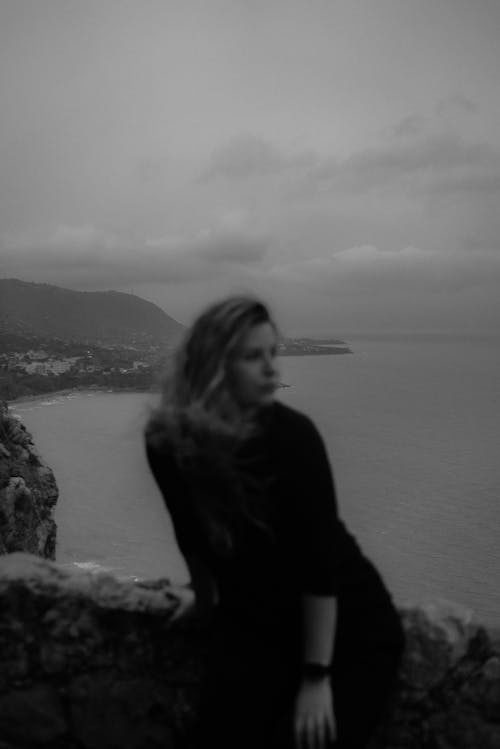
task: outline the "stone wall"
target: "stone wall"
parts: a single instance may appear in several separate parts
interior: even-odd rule
[[[58,496],[58,491],[55,479],[51,470],[43,461],[36,450],[31,436],[22,423],[11,414],[5,402],[0,401],[0,554],[18,551],[25,551],[51,559],[55,559],[56,525],[52,515]]]
[[[177,605],[176,589],[161,580],[148,584],[123,583],[108,575],[95,575],[85,572],[67,572],[52,562],[28,554],[16,553],[0,557],[0,748],[15,749],[41,747],[68,749],[75,747],[161,747],[165,749],[182,743],[175,739],[183,729],[193,699],[191,693],[197,680],[195,650],[191,641],[168,630],[169,620]]]
[[[161,580],[149,583],[124,583],[106,575],[64,571],[54,563],[32,555],[17,553],[0,557],[0,749],[168,749],[189,747],[189,735],[195,710],[200,671],[199,657],[204,645],[202,632],[171,627],[171,617],[177,606],[180,589]],[[498,749],[500,745],[500,640],[473,621],[469,612],[445,603],[403,610],[408,645],[395,698],[373,749]]]

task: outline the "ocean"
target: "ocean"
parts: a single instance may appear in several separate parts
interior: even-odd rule
[[[472,609],[482,621],[498,626],[500,619],[500,471],[499,448],[500,410],[500,349],[497,341],[478,338],[463,340],[438,337],[407,340],[349,340],[353,355],[283,357],[278,360],[283,380],[292,387],[278,390],[279,399],[311,415],[325,439],[334,470],[341,516],[383,574],[398,604],[447,599]],[[148,393],[117,393],[93,391],[43,397],[10,405],[32,433],[39,451],[54,471],[61,494],[55,511],[58,528],[57,560],[63,566],[111,572],[121,578],[166,578],[181,583],[188,580],[186,567],[177,549],[170,520],[147,467],[141,433],[150,407],[159,396]]]

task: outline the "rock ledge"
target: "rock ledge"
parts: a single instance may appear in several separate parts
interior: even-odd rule
[[[0,555],[17,551],[25,551],[51,559],[55,559],[56,533],[56,524],[53,518],[53,512],[58,496],[58,491],[55,479],[51,470],[42,460],[35,447],[31,436],[23,424],[10,413],[6,403],[0,400]]]
[[[17,553],[0,557],[0,749],[153,749],[188,748],[201,672],[200,658],[204,645],[204,633],[170,626],[181,590],[164,580],[141,583],[120,582],[108,575],[62,569],[53,562],[27,554]],[[500,745],[500,639],[475,622],[469,611],[442,601],[411,608],[402,611],[408,643],[394,700],[372,749],[497,749]]]

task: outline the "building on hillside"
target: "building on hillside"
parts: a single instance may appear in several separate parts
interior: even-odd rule
[[[46,376],[50,374],[61,374],[69,370],[74,364],[78,357],[70,357],[68,358],[59,360],[57,359],[50,359],[47,361],[34,361],[24,365],[24,371],[29,374],[37,374]]]
[[[35,360],[40,361],[49,359],[50,355],[46,351],[42,350],[30,350],[25,353],[25,357],[30,360]]]

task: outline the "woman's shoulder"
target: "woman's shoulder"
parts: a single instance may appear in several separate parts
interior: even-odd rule
[[[146,447],[149,451],[158,451],[161,447],[163,442],[162,437],[160,430],[154,422],[150,421],[146,425],[143,431],[143,436]]]
[[[271,406],[270,420],[275,427],[283,429],[287,433],[295,434],[299,432],[304,435],[310,434],[312,431],[316,432],[317,430],[312,418],[303,412],[276,399]]]
[[[173,457],[175,453],[175,444],[170,434],[165,429],[162,424],[151,419],[146,425],[143,432],[143,436],[146,450],[149,455],[160,456],[164,458]]]

